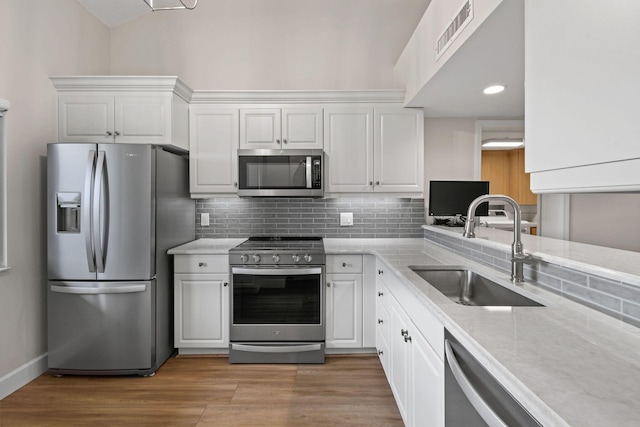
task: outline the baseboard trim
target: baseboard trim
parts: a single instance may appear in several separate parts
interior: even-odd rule
[[[47,371],[47,353],[44,353],[19,367],[0,378],[0,401],[30,382]]]

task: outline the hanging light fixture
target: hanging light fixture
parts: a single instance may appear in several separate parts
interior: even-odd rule
[[[174,1],[175,6],[158,6],[158,0],[143,0],[151,9],[152,11],[171,10],[192,10],[196,8],[198,0],[194,0],[185,2],[185,0],[176,0],[181,4],[179,5]]]

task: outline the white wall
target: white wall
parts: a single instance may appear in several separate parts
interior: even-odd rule
[[[426,118],[425,123],[425,159],[424,163],[425,191],[425,205],[428,205],[429,191],[429,180],[474,180],[479,178],[475,176],[475,171],[480,169],[475,156],[476,144],[475,127],[476,119],[468,119]],[[428,213],[428,206],[426,206],[426,213]]]
[[[634,193],[622,194],[574,194],[569,197],[571,201],[569,234],[572,241],[634,251],[640,251],[640,223],[639,219],[640,207],[640,194]]]
[[[0,379],[46,352],[46,220],[45,201],[46,179],[46,143],[56,141],[56,93],[48,78],[51,75],[104,74],[109,72],[109,30],[74,0],[0,0],[0,39],[4,42],[0,59],[0,97],[11,101],[11,108],[7,115],[8,225],[8,259],[11,270],[0,274]],[[0,381],[0,399],[3,390]]]
[[[428,0],[213,0],[200,2],[194,11],[158,12],[147,15],[112,30],[111,74],[178,75],[195,90],[307,90],[394,89],[393,66],[427,7]]]

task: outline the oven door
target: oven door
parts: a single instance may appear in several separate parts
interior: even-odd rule
[[[325,338],[324,313],[325,299],[323,281],[324,274],[323,267],[299,268],[257,268],[231,267],[232,279],[230,337],[231,342],[322,342]]]

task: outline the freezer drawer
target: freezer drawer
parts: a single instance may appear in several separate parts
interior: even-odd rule
[[[155,298],[155,281],[115,282],[73,282],[49,281],[48,286],[48,364],[51,373],[124,374],[147,373],[142,371],[151,369],[155,363],[155,310],[153,302]]]

